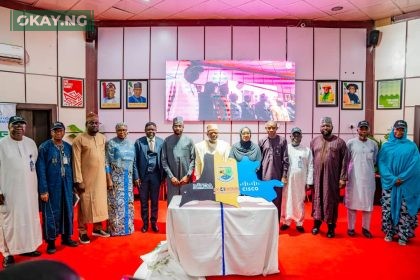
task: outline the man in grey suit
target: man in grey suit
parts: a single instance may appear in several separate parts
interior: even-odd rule
[[[181,188],[182,186],[192,182],[191,178],[195,165],[195,146],[192,139],[183,134],[184,126],[183,117],[175,117],[173,120],[173,124],[172,128],[174,133],[166,138],[165,139],[162,150],[162,165],[168,177],[167,180],[167,190],[168,206],[171,200],[174,195],[181,195]]]
[[[160,185],[164,178],[164,172],[161,163],[161,156],[163,141],[163,139],[155,136],[157,129],[155,122],[148,122],[145,126],[145,131],[146,135],[135,141],[136,164],[138,174],[134,174],[134,179],[137,180],[140,187],[141,217],[143,222],[143,226],[141,230],[143,233],[147,232],[149,223],[149,199],[150,201],[151,214],[150,217],[151,227],[154,232],[160,231],[157,225],[158,211],[158,204]]]

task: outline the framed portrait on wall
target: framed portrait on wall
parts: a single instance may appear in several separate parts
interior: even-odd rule
[[[75,78],[61,77],[61,107],[66,108],[84,108],[84,79],[79,78]]]
[[[338,105],[338,96],[337,87],[338,81],[336,80],[317,80],[316,83],[316,87],[315,91],[316,95],[316,107],[337,107]]]
[[[99,91],[100,97],[99,95],[100,103],[100,109],[120,109],[121,107],[121,80],[99,80]]]
[[[377,100],[376,105],[377,103],[376,109],[401,109],[402,103],[402,79],[391,79],[389,80],[377,80]]]
[[[129,109],[147,109],[148,107],[149,100],[148,91],[148,80],[142,79],[137,79],[133,80],[126,80],[126,108]]]
[[[362,110],[363,108],[363,82],[361,81],[342,81],[341,84],[341,109],[344,110]]]

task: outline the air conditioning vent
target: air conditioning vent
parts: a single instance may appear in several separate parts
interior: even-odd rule
[[[24,60],[24,48],[20,46],[7,44],[0,43],[0,60],[15,62],[21,64],[23,64]]]

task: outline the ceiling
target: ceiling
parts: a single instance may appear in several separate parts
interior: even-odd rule
[[[95,20],[173,20],[196,19],[298,19],[332,21],[356,21],[377,20],[420,10],[420,0],[18,0],[7,1],[26,4],[36,8],[62,10],[94,10]],[[338,6],[343,7],[338,12],[331,9]]]

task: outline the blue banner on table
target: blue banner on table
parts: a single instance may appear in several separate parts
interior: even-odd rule
[[[239,163],[232,159],[224,160],[222,155],[217,154],[213,155],[207,153],[204,157],[204,165],[203,172],[199,180],[193,183],[187,184],[181,188],[182,199],[180,205],[181,206],[190,201],[195,200],[212,200],[232,205],[238,207],[237,197],[239,194],[254,197],[260,197],[265,199],[270,202],[277,197],[273,187],[282,187],[283,183],[278,180],[263,181],[258,179],[256,172],[260,164],[260,161],[251,161],[245,156]]]

